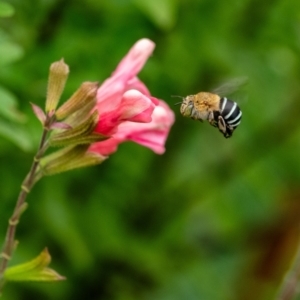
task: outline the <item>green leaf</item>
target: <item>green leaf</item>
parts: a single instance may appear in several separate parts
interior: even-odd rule
[[[14,124],[9,122],[6,122],[0,119],[0,135],[6,138],[12,142],[24,151],[30,151],[32,148],[32,140],[30,136],[28,131],[22,126],[18,124]]]
[[[132,0],[135,5],[158,27],[163,30],[170,30],[175,24],[178,5],[178,0],[153,0],[149,1],[141,0]]]
[[[0,66],[9,64],[17,60],[22,57],[24,53],[23,48],[16,44],[7,40],[3,40],[5,41],[1,41],[0,46]]]
[[[65,278],[59,274],[54,270],[48,267],[51,261],[51,257],[46,247],[37,257],[32,260],[28,262],[11,267],[6,270],[4,274],[5,280],[10,281],[30,281],[49,282],[65,280]]]
[[[12,121],[18,122],[22,122],[23,123],[26,119],[25,115],[16,109],[18,102],[16,97],[10,92],[4,88],[0,86],[0,115]]]
[[[13,6],[8,3],[4,2],[0,2],[0,17],[11,17],[14,13],[15,12]]]

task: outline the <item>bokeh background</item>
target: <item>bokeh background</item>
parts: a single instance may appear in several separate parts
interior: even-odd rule
[[[71,95],[83,81],[102,81],[109,76],[123,56],[138,39],[148,37],[156,43],[156,49],[139,76],[147,85],[153,95],[168,102],[177,115],[166,146],[167,150],[161,157],[151,151],[133,143],[126,143],[102,165],[45,178],[35,186],[28,199],[29,207],[23,216],[17,232],[19,243],[12,264],[32,259],[47,245],[53,259],[50,265],[69,280],[54,284],[19,283],[7,285],[4,291],[4,300],[26,299],[181,300],[221,300],[273,299],[297,248],[300,216],[300,153],[300,2],[296,0],[150,0],[83,0],[10,0],[16,12],[10,17],[0,19],[0,124],[1,194],[0,209],[0,236],[4,237],[7,221],[13,209],[21,182],[28,170],[41,133],[40,125],[31,112],[29,102],[44,106],[49,65],[63,56],[71,71],[64,94],[64,99]],[[172,95],[186,95],[212,89],[226,80],[247,76],[250,80],[244,91],[235,98],[244,113],[242,122],[231,139],[226,139],[212,126],[182,117]],[[19,111],[10,110],[15,100]]]

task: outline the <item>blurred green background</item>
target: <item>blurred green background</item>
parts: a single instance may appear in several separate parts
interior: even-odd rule
[[[3,237],[23,179],[28,170],[41,133],[40,125],[31,112],[29,102],[44,106],[49,65],[63,56],[71,71],[64,94],[66,100],[83,81],[102,81],[109,76],[123,56],[138,39],[148,37],[156,43],[156,50],[138,77],[146,83],[153,95],[166,101],[176,113],[176,120],[166,145],[167,151],[161,157],[134,143],[123,143],[117,152],[100,166],[75,171],[43,179],[28,196],[29,208],[23,216],[17,231],[18,246],[12,264],[32,259],[47,245],[53,259],[51,266],[67,277],[67,281],[55,284],[7,284],[3,299],[78,299],[129,300],[133,299],[158,300],[221,300],[273,299],[299,242],[300,200],[300,121],[300,2],[296,0],[148,0],[83,0],[10,0],[15,12],[13,16],[0,19],[0,144],[1,168],[0,236]],[[246,95],[235,98],[244,113],[242,123],[229,140],[207,123],[196,122],[181,116],[172,95],[186,95],[212,89],[225,80],[243,76],[249,77]],[[19,111],[11,111],[15,100]]]

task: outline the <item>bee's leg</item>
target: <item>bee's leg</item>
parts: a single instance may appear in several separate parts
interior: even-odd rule
[[[231,137],[234,130],[234,129],[231,125],[227,125],[227,129],[226,132],[227,136],[225,136],[226,138]]]
[[[214,114],[215,113],[211,112],[210,113],[208,116],[208,121],[210,124],[211,125],[215,127],[217,127],[218,126],[214,116]]]
[[[224,137],[227,138],[231,137],[234,130],[234,128],[230,125],[226,124],[224,118],[221,116],[219,116],[218,119],[218,125],[219,131],[223,133]]]
[[[226,135],[227,131],[226,128],[226,124],[224,119],[221,115],[219,116],[218,117],[218,127],[220,131],[221,132],[223,133],[225,137],[227,137]]]

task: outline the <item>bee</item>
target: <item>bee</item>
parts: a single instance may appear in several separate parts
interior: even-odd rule
[[[179,96],[184,100],[177,104],[181,104],[180,111],[183,116],[193,118],[191,119],[202,121],[206,120],[213,126],[218,128],[225,138],[228,138],[232,136],[233,132],[241,122],[242,112],[236,102],[233,101],[225,97],[222,97],[217,94],[208,92],[200,92],[196,94],[183,97]],[[226,86],[222,86],[219,90],[226,89]]]

